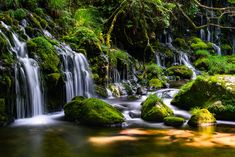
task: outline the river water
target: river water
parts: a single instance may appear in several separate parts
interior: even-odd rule
[[[3,157],[86,157],[142,157],[181,157],[185,156],[190,157],[206,156],[227,157],[234,156],[235,150],[235,126],[233,122],[227,122],[221,121],[215,126],[207,127],[196,129],[192,129],[186,125],[181,128],[166,127],[163,123],[149,123],[144,121],[139,118],[140,104],[146,97],[146,96],[134,101],[128,101],[125,97],[105,100],[121,110],[125,116],[126,120],[122,128],[107,128],[87,127],[64,121],[64,113],[60,112],[49,115],[44,115],[26,119],[20,119],[11,125],[6,127],[0,128],[0,156]],[[173,90],[168,91],[164,90],[157,93],[164,98],[164,102],[170,105],[170,97],[175,94]],[[177,115],[186,117],[190,115],[188,112],[173,108]]]

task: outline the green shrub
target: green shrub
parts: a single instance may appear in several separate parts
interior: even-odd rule
[[[207,50],[197,50],[195,53],[195,55],[199,58],[205,57],[209,57],[210,55],[209,51]]]

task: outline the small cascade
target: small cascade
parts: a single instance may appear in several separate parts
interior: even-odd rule
[[[217,54],[218,55],[222,55],[221,50],[221,48],[217,45],[213,43],[212,42],[212,47],[213,47]]]
[[[78,53],[72,50],[68,44],[62,43],[59,42],[59,46],[55,46],[57,52],[60,57],[63,64],[63,67],[62,67],[65,78],[66,98],[66,102],[70,102],[72,98],[76,96],[83,96],[90,97],[94,96],[94,87],[93,82],[92,75],[89,64],[86,58],[82,53]],[[46,30],[43,30],[44,35],[52,39],[56,39]]]
[[[166,67],[165,64],[165,60],[164,56],[161,56],[159,52],[156,52],[155,54],[156,60],[156,64],[160,67],[165,68]]]
[[[32,117],[43,114],[43,107],[44,101],[41,87],[40,76],[40,70],[37,62],[33,59],[28,57],[28,54],[25,42],[21,41],[16,33],[12,32],[14,46],[12,46],[10,42],[8,42],[11,51],[15,54],[17,58],[17,62],[15,66],[15,81],[16,103],[16,110],[17,118],[21,118]],[[10,31],[10,26],[8,26],[2,22],[1,23],[6,29]],[[7,42],[8,41],[10,40],[6,38]]]
[[[112,82],[115,83],[120,83],[121,81],[121,79],[119,71],[115,68],[113,68],[111,72],[110,77],[112,78]]]
[[[196,70],[191,63],[189,59],[187,54],[183,52],[180,52],[180,54],[179,58],[180,56],[179,61],[180,59],[180,64],[182,64],[182,63],[187,67],[192,70],[193,73],[192,78],[193,80],[196,79],[197,74],[196,76]]]
[[[204,29],[202,27],[200,30],[200,38],[204,41],[206,41],[206,34]],[[203,25],[203,15],[201,15],[201,25]]]

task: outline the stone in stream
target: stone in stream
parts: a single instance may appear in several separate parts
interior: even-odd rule
[[[213,114],[212,114],[206,109],[199,109],[201,110],[196,109],[191,117],[188,122],[188,125],[193,127],[204,126],[214,125],[216,123],[216,119],[214,118]]]
[[[99,99],[95,98],[91,98],[87,99],[83,97],[76,97],[75,99],[64,106],[65,118],[71,121],[76,121],[86,125],[99,126],[110,126],[114,124],[119,124],[123,122],[124,122],[124,118],[121,112],[107,103]]]
[[[156,122],[162,122],[165,117],[172,116],[174,115],[172,110],[162,102],[162,100],[155,94],[151,94],[153,95],[149,95],[147,99],[143,102],[142,103],[141,114],[141,118],[147,121]]]
[[[185,121],[185,119],[180,117],[167,117],[165,118],[164,119],[164,124],[168,126],[179,127],[183,125]]]
[[[189,110],[195,107],[206,108],[212,113],[215,114],[216,119],[227,120],[235,120],[235,76],[233,75],[216,75],[214,76],[201,76],[199,77],[195,80],[188,83],[181,88],[179,93],[176,95],[171,103],[176,106],[183,109]]]

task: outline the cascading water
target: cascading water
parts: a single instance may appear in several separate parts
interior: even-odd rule
[[[191,69],[193,73],[192,78],[192,79],[196,79],[197,74],[196,76],[196,70],[191,63],[189,59],[187,54],[183,52],[180,52],[180,56],[179,61],[180,59],[180,64],[182,64],[182,63],[190,69]]]
[[[83,96],[90,97],[94,95],[94,87],[90,69],[88,62],[85,56],[81,53],[77,53],[70,48],[69,46],[64,43],[60,43],[59,46],[55,46],[57,52],[60,57],[63,64],[63,71],[65,78],[66,98],[66,102],[70,102],[72,98],[76,96]],[[47,30],[43,30],[45,36],[46,36],[50,38],[55,39]]]
[[[17,118],[22,118],[31,117],[43,114],[43,105],[44,103],[43,96],[41,88],[40,75],[39,67],[36,61],[31,58],[28,57],[28,54],[25,42],[21,41],[16,33],[12,32],[13,42],[14,42],[14,46],[12,46],[10,42],[8,43],[10,47],[10,50],[15,54],[17,58],[17,62],[15,66],[15,81],[16,103],[16,114]],[[3,27],[10,31],[10,27],[5,24],[2,22]],[[8,41],[10,40],[6,38],[7,42]]]
[[[213,43],[212,42],[212,47],[213,47],[217,54],[218,55],[222,55],[221,50],[221,48],[217,45]]]

